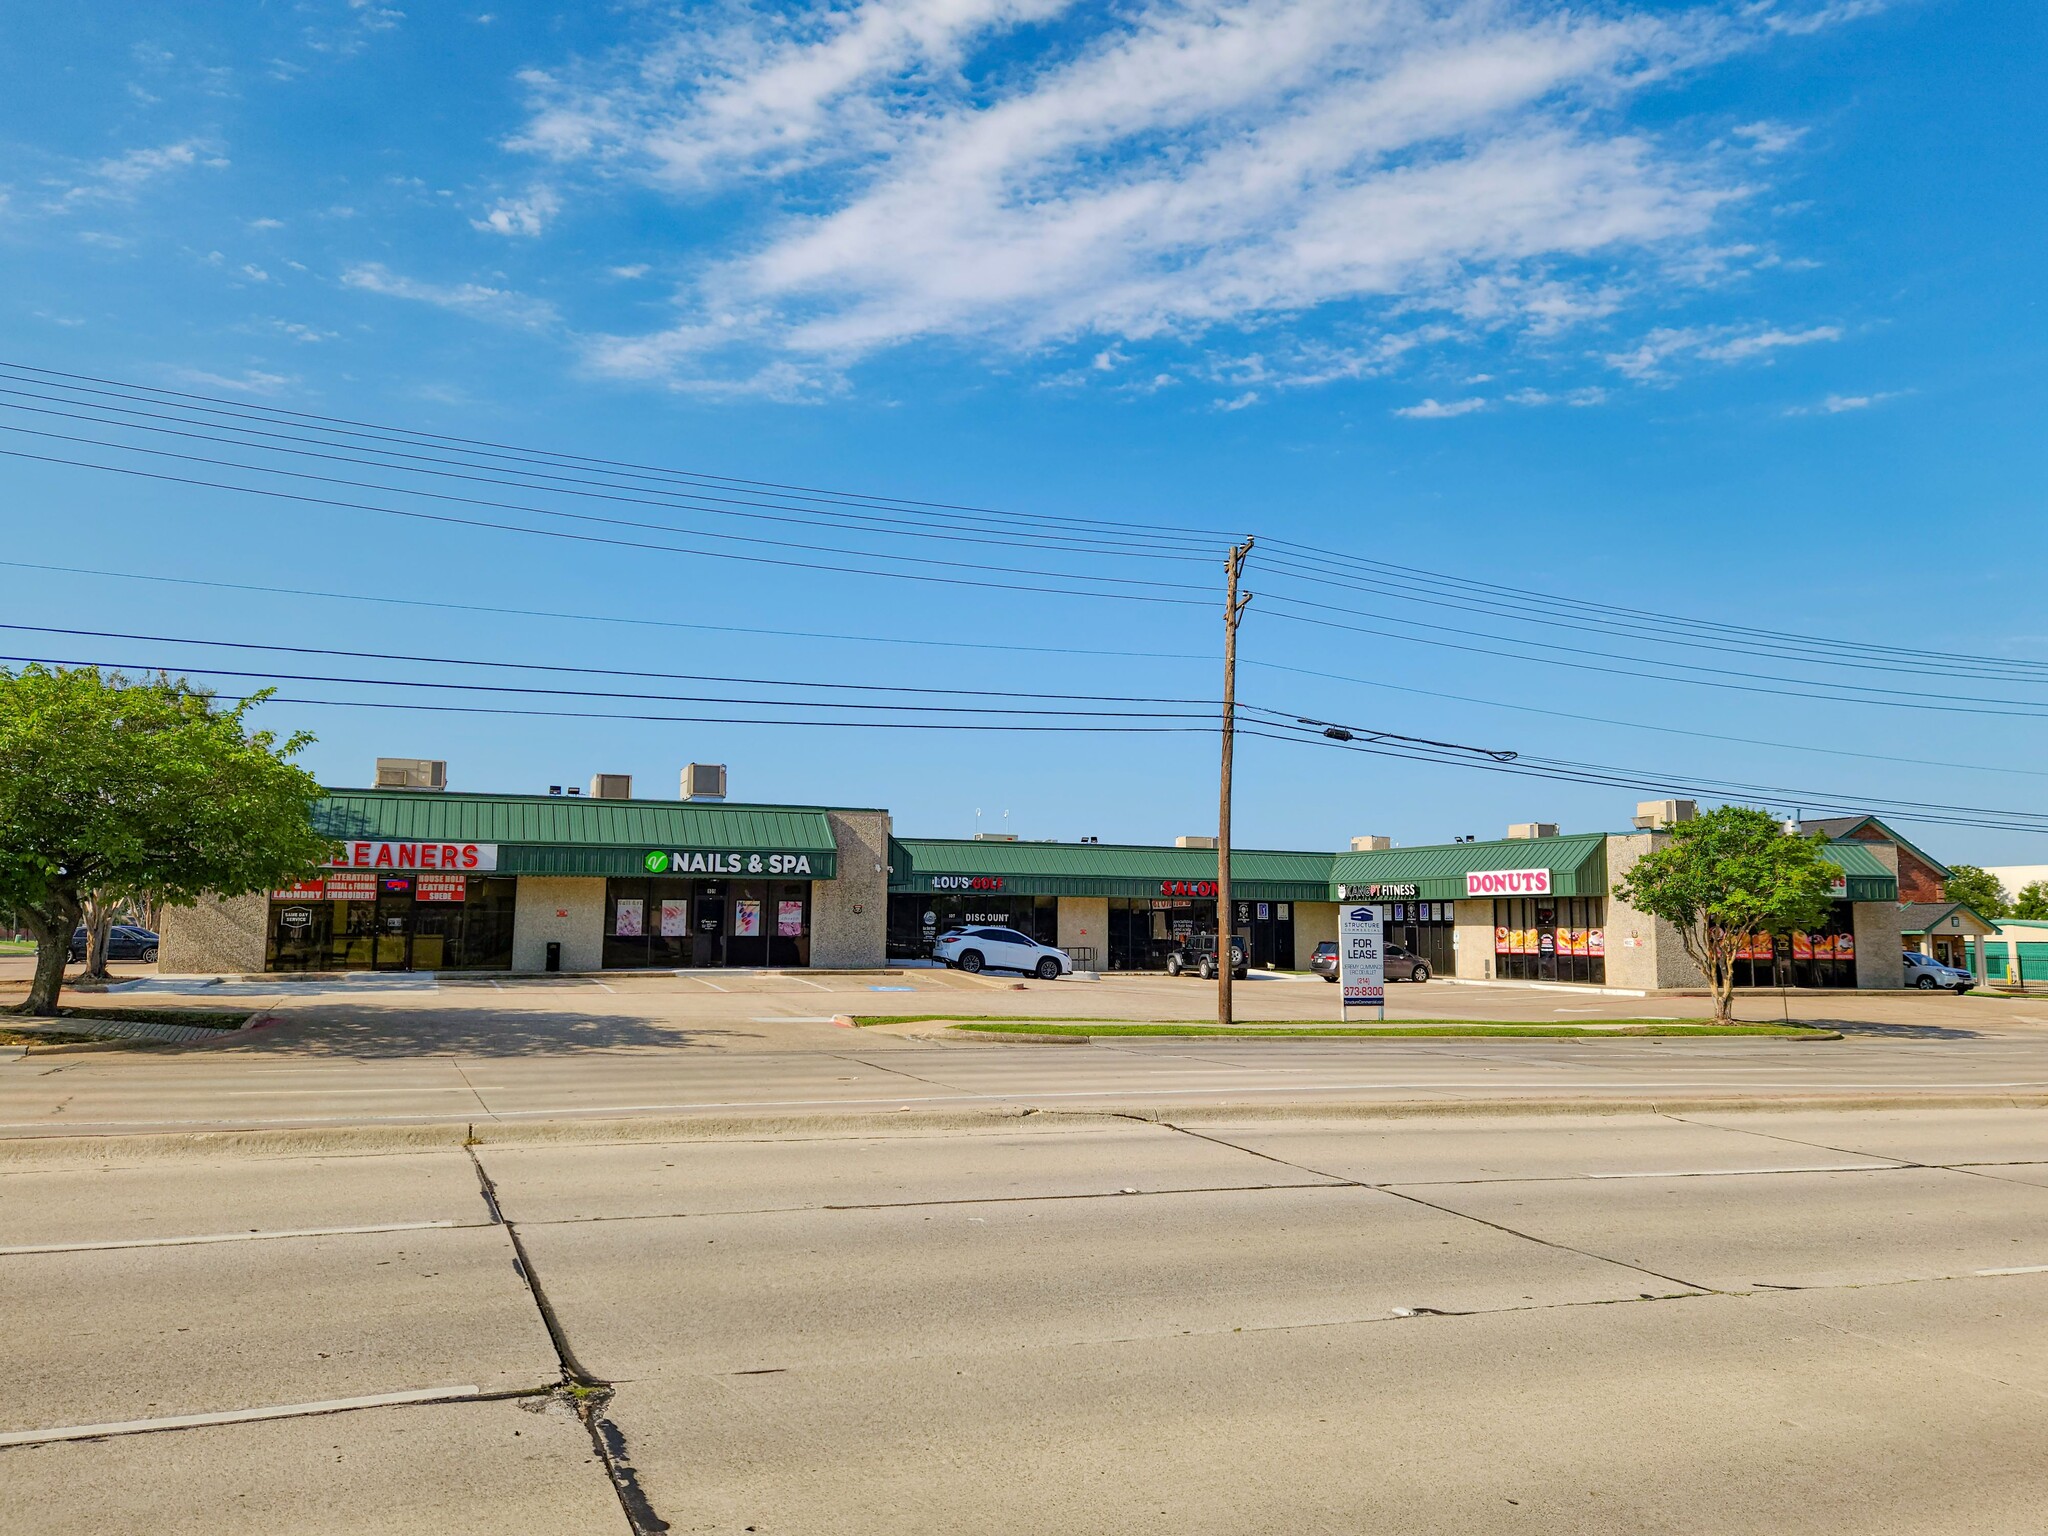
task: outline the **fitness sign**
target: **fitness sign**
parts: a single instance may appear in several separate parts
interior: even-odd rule
[[[735,875],[810,876],[813,872],[810,854],[798,852],[754,852],[696,849],[692,850],[650,850],[644,854],[643,866],[650,875]]]

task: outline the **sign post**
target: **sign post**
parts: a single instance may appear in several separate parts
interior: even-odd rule
[[[1340,1021],[1348,1018],[1348,1010],[1354,1006],[1374,1006],[1380,1020],[1384,1021],[1384,959],[1382,910],[1379,906],[1346,904],[1339,907]]]

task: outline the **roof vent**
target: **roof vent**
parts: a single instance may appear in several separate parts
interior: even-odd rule
[[[1216,836],[1196,835],[1182,835],[1175,838],[1175,847],[1183,849],[1215,849],[1217,845]]]
[[[1350,847],[1353,852],[1382,851],[1392,847],[1391,837],[1380,835],[1359,835],[1351,838]]]
[[[680,778],[680,798],[686,800],[723,801],[727,794],[727,770],[725,765],[690,763],[682,768]]]
[[[1015,834],[986,832],[978,832],[974,834],[974,841],[1013,843],[1019,841],[1019,836]]]
[[[375,766],[375,788],[432,791],[446,790],[446,760],[422,760],[379,757]]]
[[[1676,823],[1695,819],[1697,815],[1697,802],[1687,798],[1638,802],[1632,824],[1638,829],[1651,830],[1668,827]]]
[[[1511,824],[1507,831],[1507,837],[1512,840],[1517,839],[1533,839],[1554,837],[1559,834],[1558,824],[1552,823],[1532,822],[1526,823]]]
[[[596,774],[591,777],[588,794],[592,797],[623,800],[632,798],[632,779],[630,775],[620,774]]]

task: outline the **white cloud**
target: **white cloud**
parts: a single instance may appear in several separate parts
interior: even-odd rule
[[[1856,395],[1830,394],[1817,404],[1787,408],[1785,415],[1792,416],[1821,414],[1828,415],[1865,410],[1875,405],[1900,397],[1906,391],[1883,391]]]
[[[1397,416],[1412,419],[1446,419],[1485,410],[1489,403],[1485,398],[1473,397],[1449,402],[1440,402],[1433,398],[1427,398],[1414,405],[1397,409],[1392,413]]]
[[[119,201],[134,197],[149,182],[196,167],[225,168],[230,162],[205,141],[190,139],[166,145],[134,149],[99,162],[83,177],[63,192],[60,206],[73,206],[81,203]]]
[[[267,396],[276,394],[297,382],[296,378],[249,368],[238,375],[227,375],[191,368],[177,368],[169,371],[175,381],[199,388]]]
[[[477,230],[504,235],[534,237],[542,233],[546,225],[560,209],[560,200],[556,193],[547,188],[536,188],[523,197],[503,199],[483,218],[470,221]]]
[[[1248,408],[1260,402],[1261,396],[1258,391],[1247,391],[1235,397],[1217,402],[1214,408],[1221,412],[1233,412]]]
[[[1607,391],[1599,387],[1589,386],[1558,392],[1527,388],[1511,392],[1505,398],[1509,403],[1526,406],[1564,405],[1568,407],[1581,408],[1603,404],[1608,397]]]
[[[240,270],[244,276],[255,282],[267,282],[271,281],[270,275],[264,270],[253,264],[244,264]]]
[[[607,269],[612,277],[627,281],[634,281],[645,277],[651,269],[647,263],[614,266]]]
[[[1735,137],[1744,141],[1759,154],[1770,155],[1780,154],[1793,147],[1804,137],[1806,129],[1762,120],[1735,127],[1732,132]]]
[[[532,328],[550,325],[556,317],[552,304],[507,290],[476,283],[434,284],[393,273],[381,263],[360,263],[345,270],[341,277],[342,285],[386,296],[418,302],[488,320]]]
[[[1605,362],[1623,374],[1639,381],[1661,377],[1667,363],[1684,356],[1722,363],[1740,362],[1786,348],[1839,340],[1843,333],[1838,326],[1822,325],[1794,331],[1775,327],[1750,329],[1734,326],[1654,329],[1633,349],[1605,354]]]
[[[249,221],[247,226],[250,230],[261,232],[273,231],[284,227],[284,221],[273,217],[262,217]]]

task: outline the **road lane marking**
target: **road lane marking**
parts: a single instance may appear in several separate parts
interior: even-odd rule
[[[0,1433],[0,1447],[37,1444],[334,1413],[377,1407],[481,1398],[481,1389],[474,1384],[411,1390],[365,1396],[199,1414]]]
[[[1915,1165],[1896,1162],[1873,1162],[1856,1164],[1758,1168],[1727,1168],[1696,1170],[1607,1172],[1588,1173],[1585,1178],[1601,1179],[1681,1178],[1862,1171],[1893,1171]]]
[[[720,993],[726,993],[731,990],[721,986],[704,978],[695,976],[683,978],[698,982]]]
[[[2048,1273],[2048,1264],[2020,1266],[1981,1269],[1974,1273],[1979,1276],[2006,1276]]]
[[[0,1247],[0,1256],[134,1249],[280,1239],[386,1233],[455,1227],[459,1224],[452,1220],[440,1219],[427,1221],[306,1229],[270,1230],[139,1239],[74,1242]]]

